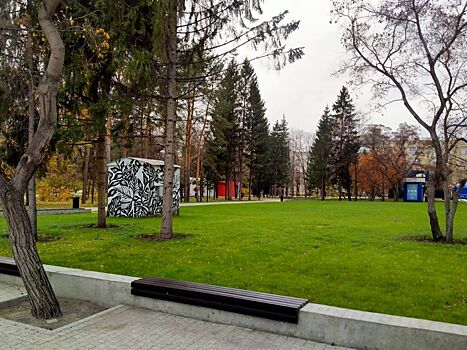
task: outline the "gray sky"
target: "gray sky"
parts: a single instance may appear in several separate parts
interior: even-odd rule
[[[285,115],[289,123],[289,127],[314,132],[323,110],[327,104],[331,107],[347,77],[336,77],[332,75],[345,58],[345,52],[340,42],[341,29],[339,24],[330,24],[331,0],[265,0],[263,7],[266,17],[274,15],[285,9],[289,10],[288,19],[296,19],[301,21],[299,30],[294,33],[288,41],[288,47],[305,46],[304,58],[278,72],[268,67],[268,62],[256,60],[253,64],[258,77],[262,96],[266,104],[268,118],[271,124]],[[417,124],[408,113],[400,102],[387,107],[384,111],[371,114],[370,122],[383,124],[395,129],[402,122]],[[350,90],[351,94],[359,112],[368,114],[371,109],[368,92]],[[251,52],[250,57],[255,55]]]

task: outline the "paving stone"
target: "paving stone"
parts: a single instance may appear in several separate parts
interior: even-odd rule
[[[5,320],[0,318],[0,327],[3,339],[0,343],[0,349],[44,350],[67,349],[135,349],[157,349],[176,350],[180,349],[201,350],[246,350],[250,349],[259,350],[331,350],[344,349],[300,339],[228,325],[217,324],[148,310],[123,306],[103,313],[82,322],[52,331],[40,329]]]

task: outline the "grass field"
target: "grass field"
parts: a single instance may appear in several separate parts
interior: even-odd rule
[[[430,235],[425,204],[420,203],[309,201],[289,201],[291,202],[242,205],[219,205],[181,208],[181,217],[174,218],[175,232],[189,235],[185,239],[163,242],[139,241],[133,236],[158,232],[161,218],[135,219],[109,219],[108,223],[119,226],[103,230],[89,228],[97,219],[96,214],[88,214],[39,217],[40,235],[59,237],[59,240],[38,244],[44,263],[135,276],[157,276],[215,284],[307,298],[312,302],[356,309],[456,323],[467,325],[466,289],[467,245],[449,245],[400,239],[404,237]],[[456,217],[455,236],[467,240],[467,204],[461,203]],[[0,219],[0,255],[11,255],[6,234],[5,220]]]

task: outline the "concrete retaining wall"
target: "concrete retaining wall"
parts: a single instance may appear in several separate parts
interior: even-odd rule
[[[298,325],[281,322],[201,307],[135,296],[131,295],[131,283],[137,277],[131,277],[45,265],[45,267],[57,296],[89,300],[108,307],[122,304],[225,324],[235,325],[290,336],[294,336],[319,342],[360,349],[391,350],[395,349],[402,350],[467,350],[467,327],[459,325],[345,309],[315,304],[308,304],[300,312]],[[0,274],[0,282],[22,285],[21,278]]]

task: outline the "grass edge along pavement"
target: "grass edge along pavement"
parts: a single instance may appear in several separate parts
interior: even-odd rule
[[[135,239],[135,235],[157,233],[161,218],[132,219],[110,218],[108,222],[116,226],[106,230],[92,228],[96,215],[90,214],[39,217],[40,235],[59,239],[45,241],[38,244],[43,263],[134,276],[158,276],[306,298],[314,303],[467,325],[467,310],[465,285],[467,257],[467,245],[438,244],[401,239],[405,237],[430,236],[425,203],[309,201],[283,202],[232,206],[226,205],[191,207],[183,208],[181,216],[174,219],[175,232],[187,235],[185,239],[164,242],[142,241]],[[467,204],[461,203],[456,217],[455,238],[467,240]],[[5,220],[0,219],[0,255],[11,255],[6,234]],[[439,208],[442,214],[442,202]]]

